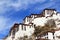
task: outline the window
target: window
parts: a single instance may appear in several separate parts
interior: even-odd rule
[[[36,25],[34,23],[34,29]]]
[[[17,32],[19,29],[19,27],[17,27]]]
[[[47,11],[47,14],[51,14],[51,12],[49,11]]]
[[[23,24],[22,26],[22,31],[23,29]]]
[[[24,30],[26,31],[26,26],[24,26]]]
[[[15,32],[17,31],[14,30],[16,29],[12,30],[12,38],[16,37],[15,36]]]
[[[53,13],[53,11],[49,10],[47,12],[48,15],[52,15]]]
[[[15,35],[15,30],[16,29],[12,30],[12,35]]]
[[[29,20],[29,18],[27,18],[27,23]]]
[[[31,26],[30,27],[31,29]]]

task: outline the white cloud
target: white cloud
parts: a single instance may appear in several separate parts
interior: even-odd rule
[[[11,19],[7,18],[1,16],[0,19],[0,31],[5,30],[3,29],[8,28],[6,26],[8,21]]]
[[[25,10],[27,8],[29,4],[34,4],[38,2],[41,3],[47,1],[45,0],[0,0],[0,14],[3,13],[4,13],[10,10],[11,9],[17,10],[16,11],[24,8]]]
[[[6,32],[5,30],[10,31],[6,29],[10,29],[15,23],[20,23],[18,22],[23,20],[22,19],[16,20],[11,19],[13,18],[3,17],[5,16],[0,16],[0,35],[2,33],[3,35],[2,31],[3,32],[7,33]]]
[[[55,2],[51,1],[53,2],[48,2],[42,5],[35,8],[36,10],[40,10],[51,7],[51,6],[55,5]]]

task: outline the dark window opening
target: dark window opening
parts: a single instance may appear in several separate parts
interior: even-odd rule
[[[22,31],[23,29],[23,24],[22,26]]]
[[[15,32],[17,31],[13,30],[12,31],[12,35],[15,35]]]
[[[25,32],[26,30],[26,25],[24,28]]]

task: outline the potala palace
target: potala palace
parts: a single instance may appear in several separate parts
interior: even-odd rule
[[[9,35],[7,37],[6,36],[4,40],[22,40],[18,38],[20,38],[26,36],[27,36],[29,39],[34,32],[35,31],[35,27],[40,26],[41,27],[45,26],[45,25],[48,21],[49,20],[53,19],[56,25],[55,29],[57,30],[54,30],[54,35],[52,32],[48,32],[48,34],[46,35],[44,35],[40,38],[46,38],[52,40],[52,39],[56,40],[60,40],[58,37],[59,35],[60,37],[60,13],[58,12],[54,9],[47,9],[49,8],[44,9],[40,14],[32,14],[28,16],[27,16],[24,18],[22,23],[15,23],[11,29]],[[37,37],[36,38],[37,40]]]

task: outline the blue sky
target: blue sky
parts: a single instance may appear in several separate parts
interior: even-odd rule
[[[10,28],[12,27],[14,23],[19,23],[23,21],[24,17],[30,15],[32,13],[38,14],[38,13],[42,12],[43,9],[48,8],[53,8],[57,10],[59,13],[60,9],[60,0],[0,0],[0,38],[2,38],[6,36],[9,32]]]

